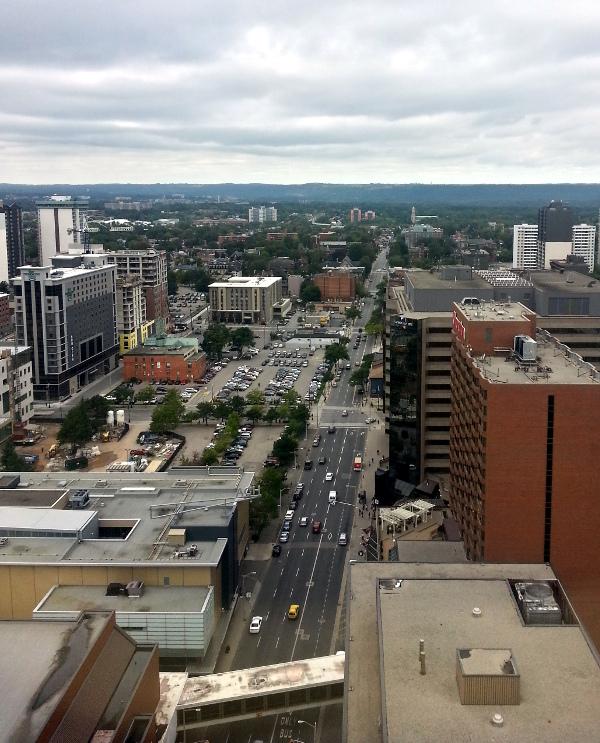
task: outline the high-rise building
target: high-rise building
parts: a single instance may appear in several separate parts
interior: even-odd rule
[[[0,281],[5,281],[17,275],[18,269],[24,262],[24,246],[22,212],[21,207],[15,203],[9,204],[3,204],[0,200]]]
[[[147,321],[146,310],[146,302],[142,280],[140,276],[117,277],[116,286],[116,310],[117,332],[119,336],[119,350],[122,355],[147,340],[153,325],[155,321]]]
[[[38,257],[40,266],[50,266],[52,257],[68,250],[69,245],[81,243],[85,216],[88,206],[88,199],[74,199],[69,196],[54,195],[48,198],[36,201],[38,212]]]
[[[362,220],[362,213],[360,208],[355,207],[350,210],[349,215],[350,223],[360,223]]]
[[[549,205],[541,208],[538,212],[538,245],[539,253],[538,268],[549,268],[551,260],[564,260],[572,251],[573,226],[574,222],[573,213],[570,207],[562,201],[551,201]]]
[[[596,242],[596,225],[579,224],[573,226],[572,233],[572,254],[583,258],[590,271],[594,270],[596,262],[595,254]]]
[[[536,332],[536,315],[520,303],[474,304],[454,303],[451,385],[452,407],[450,422],[450,505],[462,531],[467,557],[488,562],[514,562],[549,563],[571,595],[578,617],[600,631],[600,565],[596,557],[600,530],[600,503],[597,496],[596,443],[600,437],[600,371],[545,331]]]
[[[11,436],[14,427],[28,422],[34,414],[33,405],[34,400],[33,393],[32,358],[31,348],[11,345],[1,345],[0,350],[0,444]]]
[[[15,329],[18,344],[32,347],[33,361],[34,395],[36,400],[46,401],[61,400],[100,376],[116,368],[118,353],[115,306],[116,272],[114,266],[108,263],[104,254],[56,255],[50,267],[22,266],[18,277],[13,279],[15,294]]]
[[[277,214],[277,208],[261,206],[259,207],[250,207],[248,211],[248,220],[250,223],[254,223],[277,222],[278,215]]]
[[[376,212],[372,210],[368,210],[364,212],[363,217],[364,221],[374,221],[376,218]]]
[[[146,250],[128,250],[116,251],[107,253],[109,263],[117,264],[117,277],[124,278],[131,276],[139,276],[142,281],[146,305],[146,321],[159,320],[165,321],[169,318],[167,272],[167,259],[166,252],[153,249]]]
[[[513,268],[528,270],[534,270],[539,268],[538,225],[525,224],[514,225],[513,230],[513,260],[512,264]]]

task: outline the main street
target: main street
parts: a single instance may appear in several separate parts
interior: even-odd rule
[[[364,421],[370,410],[358,404],[358,396],[348,382],[355,365],[373,347],[371,338],[354,349],[352,341],[359,335],[355,328],[348,348],[352,370],[344,371],[336,387],[329,387],[326,399],[320,404],[318,428],[316,409],[299,464],[305,459],[312,459],[312,469],[291,473],[291,491],[298,480],[304,484],[304,494],[294,514],[289,543],[282,545],[282,556],[271,558],[261,575],[259,592],[255,599],[252,614],[264,617],[259,635],[247,634],[237,649],[232,667],[239,669],[273,664],[330,654],[335,645],[334,629],[348,547],[339,544],[340,533],[350,534],[358,497],[360,473],[353,471],[353,459],[358,454],[363,455],[369,426]],[[212,742],[245,743],[256,740],[272,741],[293,738],[310,741],[312,733],[297,722],[299,717],[311,724],[318,723],[320,741],[340,741],[341,713],[340,708],[328,708],[326,715],[319,716],[320,708],[314,708],[297,715],[280,715],[254,721],[213,727],[202,732]],[[373,269],[371,291],[385,274],[385,258],[380,255]],[[373,309],[373,298],[368,296],[358,326],[364,325]],[[300,614],[296,620],[287,619],[290,604],[300,604]],[[315,519],[322,523],[321,533],[313,534],[311,524]],[[327,496],[332,489],[337,492],[337,504],[330,505]],[[321,434],[320,444],[313,448],[312,441],[317,432]],[[308,517],[308,526],[298,526],[302,516]],[[325,482],[326,471],[334,473],[333,481]],[[327,433],[328,425],[335,425],[336,433]],[[318,458],[327,457],[326,465],[318,465]],[[287,510],[289,498],[282,502],[282,512]],[[195,731],[194,738],[201,739],[201,735]],[[344,408],[349,415],[342,416]]]

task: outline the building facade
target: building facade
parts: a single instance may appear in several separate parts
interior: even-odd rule
[[[0,200],[0,281],[7,281],[17,275],[19,267],[24,264],[24,245],[22,211],[21,207],[15,203],[9,204],[3,204]]]
[[[0,293],[0,334],[5,334],[12,328],[12,318],[10,304],[10,295],[7,293]]]
[[[81,233],[83,229],[85,216],[89,202],[85,199],[74,199],[68,196],[55,195],[45,199],[36,201],[38,216],[38,257],[40,266],[50,266],[52,257],[68,250],[69,245],[82,243]]]
[[[225,281],[212,283],[209,287],[209,301],[212,322],[220,322],[253,324],[257,323],[264,324],[272,322],[279,306],[282,301],[282,280],[278,277],[235,277]]]
[[[34,395],[36,400],[45,401],[60,400],[86,385],[98,376],[109,372],[117,366],[118,347],[115,305],[116,279],[114,266],[107,263],[104,255],[58,256],[52,259],[52,267],[22,266],[20,275],[13,280],[15,295],[15,332],[19,345],[32,347],[33,358]]]
[[[539,268],[538,225],[528,224],[521,224],[513,226],[513,268],[529,270],[534,270]]]
[[[149,336],[153,325],[153,321],[148,322],[146,316],[146,301],[142,279],[138,276],[130,276],[128,277],[118,277],[116,281],[116,312],[117,330],[119,337],[119,348],[121,355],[134,348],[139,344],[145,342]]]
[[[349,219],[351,224],[356,224],[362,222],[362,213],[360,208],[355,207],[350,210],[349,215]]]
[[[276,207],[258,206],[260,207],[250,207],[248,211],[248,221],[251,223],[256,223],[277,222],[278,216]]]
[[[549,205],[542,207],[538,212],[538,233],[539,267],[549,269],[551,260],[560,259],[565,259],[572,251],[573,226],[574,222],[573,213],[569,205],[561,201],[551,201]]]
[[[313,279],[314,284],[318,287],[321,293],[321,300],[326,301],[353,301],[356,297],[356,277],[352,273],[340,271],[333,273],[327,273],[317,274]]]
[[[579,224],[573,226],[572,235],[572,254],[583,258],[590,272],[594,270],[596,263],[596,225]]]
[[[167,252],[153,249],[146,250],[126,250],[107,253],[109,262],[115,264],[117,268],[117,277],[122,278],[133,276],[139,276],[142,281],[146,305],[146,321],[162,320],[166,323],[169,316],[167,274]]]
[[[30,348],[4,345],[0,347],[0,444],[2,444],[14,433],[16,429],[25,427],[33,415],[34,411],[32,356]]]
[[[181,383],[197,383],[205,376],[207,365],[206,356],[199,348],[197,338],[161,338],[151,337],[143,344],[138,345],[123,355],[124,377],[127,381],[134,378],[149,383],[157,382],[166,383],[170,382]]]

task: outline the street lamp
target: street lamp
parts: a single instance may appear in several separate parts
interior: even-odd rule
[[[317,722],[313,723],[303,720],[299,719],[297,724],[304,724],[312,728],[313,732],[313,743],[316,743],[316,738]]]

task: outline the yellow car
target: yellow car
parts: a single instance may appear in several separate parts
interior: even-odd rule
[[[300,606],[297,604],[291,604],[288,610],[288,619],[293,620],[297,619],[298,616],[300,611]]]

